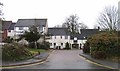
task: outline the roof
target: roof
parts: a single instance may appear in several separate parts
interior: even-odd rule
[[[74,39],[74,37],[77,37],[77,39],[86,39],[91,36],[98,33],[100,31],[97,29],[80,29],[81,33],[82,34],[73,34],[71,35],[71,39]]]
[[[28,27],[33,25],[40,26],[45,26],[47,22],[47,19],[18,19],[17,23],[16,23],[15,27]]]
[[[9,28],[8,30],[14,30],[14,27],[16,23],[12,23]]]
[[[61,35],[59,36],[64,35],[69,35],[67,31],[67,28],[48,28],[48,33],[54,35]]]
[[[3,21],[2,24],[2,30],[8,30],[10,26],[12,23],[12,21]]]

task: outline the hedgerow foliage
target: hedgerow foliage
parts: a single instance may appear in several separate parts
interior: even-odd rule
[[[100,33],[95,35],[89,38],[88,41],[90,44],[91,50],[90,48],[91,54],[92,56],[96,58],[104,58],[114,56],[119,56],[119,50],[120,50],[118,41],[118,37],[116,33],[117,32],[102,32]]]

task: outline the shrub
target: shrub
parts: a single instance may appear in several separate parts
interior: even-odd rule
[[[65,44],[65,48],[63,48],[68,50],[71,49],[68,42]]]
[[[32,55],[26,47],[22,45],[20,45],[16,43],[11,43],[13,44],[5,44],[2,49],[2,59],[5,60],[15,61],[25,59],[31,56],[32,56]]]
[[[89,38],[88,40],[90,44],[91,49],[89,50],[91,50],[91,54],[93,54],[92,56],[95,57],[97,56],[94,56],[94,54],[99,56],[101,56],[100,58],[102,58],[102,56],[100,55],[103,54],[108,57],[114,56],[118,56],[116,55],[120,53],[117,51],[118,47],[117,38],[116,39],[117,36],[115,32],[103,32],[98,34],[97,34]],[[105,57],[103,56],[103,58],[107,58]]]
[[[7,43],[12,43],[13,39],[13,38],[8,37],[6,38],[5,38],[4,42]]]
[[[29,44],[30,49],[31,48],[35,48],[35,44],[36,43],[32,42],[30,43]]]
[[[84,44],[83,49],[83,53],[90,53],[90,46],[88,41]]]
[[[105,59],[107,56],[105,52],[106,51],[93,51],[91,54],[92,57],[99,59]]]
[[[49,42],[45,42],[44,44],[44,41],[41,45],[41,43],[37,43],[38,50],[39,49],[43,49],[48,50],[50,47],[50,43]]]

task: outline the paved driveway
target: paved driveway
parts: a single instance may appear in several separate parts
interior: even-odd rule
[[[30,66],[20,68],[22,69],[105,69],[105,68],[98,66],[94,64],[90,63],[84,59],[79,56],[80,50],[56,50],[54,51],[53,51],[51,55],[48,57],[47,62],[46,62],[42,64]]]

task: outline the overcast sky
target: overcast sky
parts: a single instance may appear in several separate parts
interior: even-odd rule
[[[88,28],[93,28],[93,25],[97,23],[97,21],[96,21],[98,17],[100,12],[102,12],[102,11],[105,6],[114,5],[117,7],[118,1],[120,0],[0,0],[0,1],[4,3],[3,11],[4,13],[4,18],[7,20],[13,20],[11,21],[15,22],[19,19],[34,18],[47,18],[48,20],[48,26],[51,27],[52,27],[58,24],[60,25],[65,21],[66,17],[68,17],[72,14],[77,14],[79,16],[80,20],[81,21],[88,26],[90,27]]]

